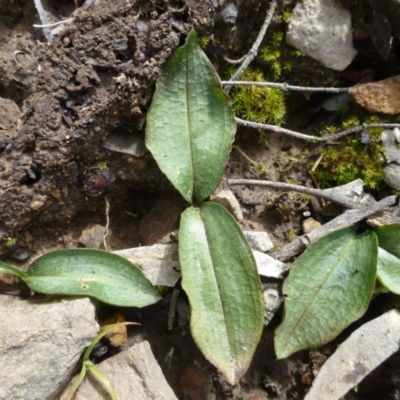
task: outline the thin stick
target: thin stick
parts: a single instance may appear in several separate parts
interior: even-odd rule
[[[35,24],[34,23],[33,27],[38,28],[46,28],[50,27],[57,26],[64,23],[69,23],[73,21],[73,19],[67,19],[65,20],[60,21],[50,24],[43,25]]]
[[[221,85],[230,85],[251,86],[270,87],[274,88],[278,88],[286,91],[290,90],[294,91],[309,92],[320,92],[335,93],[346,92],[350,89],[348,88],[321,87],[312,87],[298,86],[290,85],[286,83],[260,82],[247,81],[221,81]],[[230,62],[234,62],[231,59]]]
[[[106,222],[105,231],[103,237],[103,242],[104,250],[108,252],[108,248],[106,240],[107,237],[109,232],[109,222],[110,224],[109,216],[109,211],[110,205],[108,200],[106,196],[105,198],[105,202],[106,210],[105,209],[106,217]]]
[[[234,64],[238,64],[242,62],[245,58],[245,56],[242,56],[240,59],[236,60],[231,59],[225,56],[224,55],[223,59],[229,63]],[[223,81],[226,82],[228,81]]]
[[[392,206],[396,203],[397,197],[395,196],[389,196],[380,201],[375,203],[360,210],[348,210],[341,215],[309,233],[297,238],[293,241],[279,250],[270,255],[283,262],[287,261],[324,236],[336,230],[350,226],[388,207]]]
[[[266,17],[259,33],[249,52],[247,54],[242,64],[241,65],[232,76],[229,80],[235,81],[243,72],[250,64],[256,56],[260,45],[264,37],[273,15],[277,4],[277,0],[271,0],[269,7],[267,11]],[[226,85],[225,89],[225,93],[229,93],[231,87]]]
[[[254,122],[248,121],[235,117],[236,122],[240,125],[246,126],[252,128],[271,131],[284,134],[304,140],[307,140],[317,142],[329,142],[334,141],[345,136],[353,133],[360,132],[368,128],[382,127],[383,128],[391,128],[400,127],[400,124],[396,123],[387,123],[365,124],[350,128],[333,135],[319,137],[308,135],[298,132],[283,128],[273,125]]]
[[[181,290],[175,287],[172,293],[169,306],[168,315],[168,330],[172,330],[175,319],[175,315],[176,311],[177,301],[180,291]]]
[[[40,20],[43,25],[48,25],[48,23],[46,15],[43,7],[40,0],[34,0],[34,3],[36,8],[39,15]],[[52,35],[51,31],[48,27],[44,27],[43,30],[44,35],[48,43],[52,43]]]
[[[235,149],[246,159],[254,166],[257,167],[258,165],[258,163],[253,160],[242,151],[239,146],[235,145],[231,147],[234,149]]]
[[[331,189],[318,189],[297,185],[279,182],[261,180],[241,179],[229,179],[227,183],[229,186],[240,185],[245,185],[258,186],[269,187],[275,189],[287,191],[292,191],[309,195],[323,198],[327,200],[332,201],[345,207],[350,208],[361,208],[366,206],[357,202],[346,199],[343,195],[337,195],[336,193],[332,193]]]

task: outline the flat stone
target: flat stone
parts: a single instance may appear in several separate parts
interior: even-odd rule
[[[97,365],[100,371],[102,371],[110,382],[114,390],[118,400],[147,400],[151,399],[164,400],[177,400],[177,398],[165,379],[160,367],[155,359],[148,342],[146,341],[141,341],[128,349],[108,359]],[[106,399],[109,397],[102,387],[89,373],[75,393],[74,400],[93,400]],[[72,381],[61,396],[61,400],[65,399],[65,395],[73,383]]]
[[[178,250],[178,244],[156,244],[158,245],[140,247],[115,251],[113,253],[124,257],[137,266],[150,281],[154,285],[160,285],[169,287],[173,287],[180,277],[180,268]],[[263,276],[278,279],[283,279],[289,268],[289,266],[260,251],[253,250],[253,254],[255,258],[259,274]]]
[[[103,239],[105,232],[105,226],[97,224],[91,224],[85,228],[78,239],[77,242],[84,245],[87,248],[96,249],[100,249],[103,244]]]
[[[348,94],[349,100],[356,103],[362,107],[373,113],[379,113],[393,115],[400,113],[400,75],[399,75],[379,81],[368,83],[358,84],[350,88]]]
[[[144,155],[147,151],[144,140],[140,138],[133,134],[126,132],[117,132],[110,135],[105,141],[102,146],[103,148],[114,151],[118,152],[132,155],[136,157],[140,157]]]
[[[1,98],[0,96],[0,130],[8,130],[17,126],[18,121],[21,116],[21,111],[17,105],[13,100],[9,99]]]
[[[177,244],[156,244],[152,246],[145,246],[121,250],[113,252],[113,253],[124,257],[141,269],[141,270],[154,286],[160,285],[169,287],[173,287],[180,277],[180,268],[178,250]]]
[[[265,304],[264,325],[267,326],[275,315],[278,310],[283,302],[283,298],[280,296],[278,291],[274,289],[270,288],[268,288],[263,291],[264,300]]]
[[[239,203],[237,199],[233,193],[230,189],[224,189],[214,193],[210,196],[210,200],[218,203],[222,205],[235,217],[237,221],[243,221],[243,213]]]
[[[243,232],[250,246],[253,250],[257,250],[263,252],[265,252],[273,248],[274,246],[267,232],[263,231],[245,231]]]
[[[272,278],[279,279],[284,279],[286,273],[290,267],[282,262],[262,252],[253,249],[253,254],[255,258],[259,275]]]
[[[314,381],[311,389],[304,400],[336,400],[341,398],[351,389],[355,386],[368,374],[394,353],[398,351],[400,338],[400,312],[394,309],[363,325],[354,332],[350,336],[323,365]]]
[[[344,70],[352,61],[357,53],[352,44],[352,34],[351,15],[349,11],[341,7],[338,1],[331,0],[305,0],[296,3],[288,28],[286,37],[287,43],[302,51],[306,55],[318,61],[327,68],[340,71]]]
[[[397,128],[393,129],[385,129],[381,134],[381,139],[384,146],[383,153],[387,164],[384,169],[384,179],[387,184],[394,189],[399,190],[400,188],[400,150],[398,144],[400,141],[400,130]]]
[[[0,299],[0,357],[1,363],[0,386],[0,399],[25,400],[39,400],[54,399],[61,388],[68,382],[73,371],[83,352],[97,334],[99,327],[95,320],[95,308],[93,304],[88,298],[73,299],[35,300],[22,300],[17,297],[2,295]]]

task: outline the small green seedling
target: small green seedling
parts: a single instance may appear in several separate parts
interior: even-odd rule
[[[112,400],[117,400],[117,398],[113,387],[107,377],[90,361],[90,357],[93,350],[96,344],[106,335],[121,326],[134,325],[138,325],[137,323],[129,322],[121,322],[123,323],[118,323],[107,326],[103,331],[96,336],[90,345],[86,350],[83,357],[82,365],[80,373],[77,379],[74,384],[71,388],[66,395],[65,400],[71,399],[76,391],[83,381],[85,377],[87,372],[90,372],[93,376],[103,387],[107,392]]]

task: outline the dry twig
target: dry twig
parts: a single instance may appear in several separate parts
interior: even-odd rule
[[[360,132],[366,129],[371,128],[379,127],[386,128],[391,128],[400,127],[400,124],[396,123],[383,123],[365,124],[353,127],[332,135],[321,137],[311,136],[274,125],[260,123],[248,121],[235,117],[236,122],[240,125],[246,126],[252,128],[271,131],[284,134],[304,140],[308,140],[316,142],[331,142],[348,135],[353,133]]]
[[[323,198],[327,200],[332,201],[344,207],[349,208],[361,208],[366,206],[357,201],[353,201],[347,196],[343,194],[340,190],[340,186],[333,189],[337,190],[327,189],[319,189],[313,188],[297,185],[279,182],[261,180],[241,179],[228,179],[228,186],[241,185],[262,186],[277,189],[277,190],[292,191],[309,195]],[[342,188],[343,188],[347,185],[343,185]]]
[[[313,92],[322,92],[333,93],[348,92],[349,88],[322,87],[312,87],[298,86],[290,85],[286,83],[263,82],[249,81],[221,81],[222,86],[223,85],[252,86],[267,87],[277,88],[285,91],[292,90],[290,91]],[[229,60],[229,62],[234,62],[234,60]]]
[[[267,13],[266,17],[257,38],[253,44],[250,50],[245,57],[243,62],[241,65],[232,76],[229,80],[235,81],[244,71],[250,64],[256,56],[259,48],[264,37],[273,15],[277,4],[277,0],[271,0]],[[231,88],[228,84],[225,88],[225,92],[228,94]]]
[[[309,233],[297,238],[281,249],[271,254],[275,258],[283,262],[284,262],[290,259],[324,236],[336,230],[350,226],[388,207],[392,206],[396,203],[397,197],[395,196],[389,196],[378,202],[359,210],[348,210],[341,215]]]

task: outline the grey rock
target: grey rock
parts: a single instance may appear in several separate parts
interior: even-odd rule
[[[263,291],[263,293],[265,304],[264,325],[266,326],[268,325],[283,302],[283,298],[280,296],[278,291],[274,289],[270,288],[268,288]]]
[[[396,190],[400,190],[400,164],[394,162],[385,166],[384,171],[384,179],[387,184],[391,187]]]
[[[361,179],[357,179],[342,186],[340,186],[328,189],[324,189],[324,193],[336,198],[339,203],[340,198],[344,202],[351,202],[363,204],[371,204],[375,201],[372,196],[365,192],[364,187],[364,183]]]
[[[337,400],[346,394],[349,390],[355,386],[368,374],[385,360],[398,350],[398,344],[400,340],[400,312],[394,309],[363,325],[354,332],[350,336],[323,365],[314,381],[311,389],[306,396],[304,400]]]
[[[400,135],[400,130],[397,128],[393,129],[385,129],[381,134],[381,139],[384,146],[383,153],[385,157],[387,164],[384,169],[384,179],[387,184],[394,189],[399,190],[400,188],[400,149],[398,146]]]
[[[311,231],[320,227],[321,225],[321,223],[313,218],[311,217],[309,217],[302,222],[302,229],[304,234],[310,233]]]
[[[180,268],[178,250],[178,244],[158,244],[151,246],[146,246],[116,251],[113,253],[126,258],[140,269],[153,285],[160,285],[169,287],[173,287],[180,277]],[[252,250],[257,264],[258,271],[260,275],[277,279],[282,279],[289,268],[287,265],[260,251]]]
[[[103,244],[103,240],[105,232],[105,226],[97,224],[90,224],[83,230],[80,236],[77,241],[79,243],[85,245],[85,247],[93,249],[100,249]]]
[[[3,98],[0,97],[0,130],[7,130],[17,126],[18,121],[22,114],[19,108],[16,103],[12,100]]]
[[[10,257],[15,260],[20,261],[25,261],[29,259],[31,255],[30,254],[29,250],[27,248],[19,247],[21,248],[17,248],[10,253]]]
[[[113,253],[126,258],[140,268],[145,275],[151,282],[155,286],[160,285],[169,287],[173,287],[180,277],[180,268],[178,252],[178,246],[175,244],[157,244],[150,246],[146,246],[116,251]]]
[[[288,43],[319,62],[328,68],[340,71],[344,70],[352,61],[357,53],[352,44],[352,36],[351,15],[349,11],[341,7],[339,3],[333,0],[304,0],[296,4],[290,21],[286,38]]]
[[[384,146],[383,154],[384,154],[387,163],[395,162],[400,164],[400,148],[398,148],[397,143],[400,142],[399,138],[400,134],[400,130],[397,128],[393,129],[386,129],[382,131],[381,135],[381,139]]]
[[[15,400],[40,400],[53,399],[61,389],[68,381],[85,348],[89,345],[98,332],[98,325],[95,320],[95,307],[88,298],[76,299],[32,300],[28,301],[10,296],[0,296],[0,357],[1,363],[0,386],[0,399]]]
[[[286,273],[290,267],[282,262],[268,255],[253,249],[253,254],[255,258],[259,275],[272,278],[279,279],[283,279]]]
[[[257,250],[263,252],[265,252],[273,248],[274,246],[267,232],[253,231],[245,231],[243,232],[250,246],[253,250]]]
[[[104,361],[97,366],[107,377],[115,391],[118,400],[147,400],[151,399],[158,400],[177,400],[177,398],[165,379],[159,366],[152,353],[149,343],[146,340],[133,345],[132,347]],[[98,382],[89,375],[83,382],[74,396],[74,400],[91,400],[108,399],[107,394]],[[67,388],[61,398],[63,400],[65,395],[69,388]]]
[[[227,210],[233,214],[237,221],[243,221],[243,213],[241,209],[240,205],[237,199],[233,193],[230,189],[222,189],[224,190],[217,191],[210,196],[210,200],[211,200],[220,204],[227,208]]]
[[[143,156],[147,151],[145,144],[143,139],[133,134],[128,133],[124,132],[115,132],[108,137],[103,144],[102,147],[106,149],[139,157]]]
[[[238,9],[236,5],[234,3],[230,3],[221,11],[219,16],[223,22],[227,24],[233,25],[235,24],[238,13]]]

